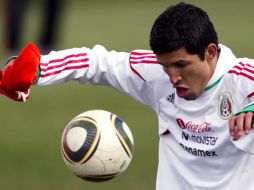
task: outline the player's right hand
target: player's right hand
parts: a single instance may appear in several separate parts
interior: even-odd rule
[[[13,59],[9,64],[7,64],[3,70],[0,70],[0,93],[13,100],[25,102],[29,97],[30,90],[29,90],[31,85],[35,83],[37,79],[37,72],[39,68],[40,56],[40,52],[38,48],[33,44],[29,43],[21,52],[17,57],[14,61]]]

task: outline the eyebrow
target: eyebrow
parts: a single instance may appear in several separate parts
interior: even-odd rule
[[[157,63],[163,66],[172,65],[185,64],[187,64],[191,62],[191,61],[181,59],[174,62],[168,63],[163,64],[163,63],[159,62]]]

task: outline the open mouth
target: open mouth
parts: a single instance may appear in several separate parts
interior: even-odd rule
[[[186,98],[188,95],[188,89],[186,88],[180,87],[176,87],[176,92],[178,97],[182,98]]]

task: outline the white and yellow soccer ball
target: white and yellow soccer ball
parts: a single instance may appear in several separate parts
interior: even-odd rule
[[[134,150],[134,145],[133,136],[129,128],[126,123],[113,113],[103,110],[91,110],[80,114],[74,118],[68,123],[63,132],[61,142],[61,149],[64,162],[69,169],[77,176],[85,180],[98,182],[101,181],[107,181],[119,175],[125,171],[129,165],[132,159]]]

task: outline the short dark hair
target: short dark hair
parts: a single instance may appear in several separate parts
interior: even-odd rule
[[[181,3],[168,7],[155,21],[152,27],[150,35],[150,46],[154,53],[159,55],[165,53],[175,51],[183,47],[191,54],[197,54],[202,61],[204,58],[204,54],[205,50],[210,43],[215,43],[218,47],[218,39],[217,34],[212,23],[209,18],[206,12],[200,8],[193,5],[181,2]]]

